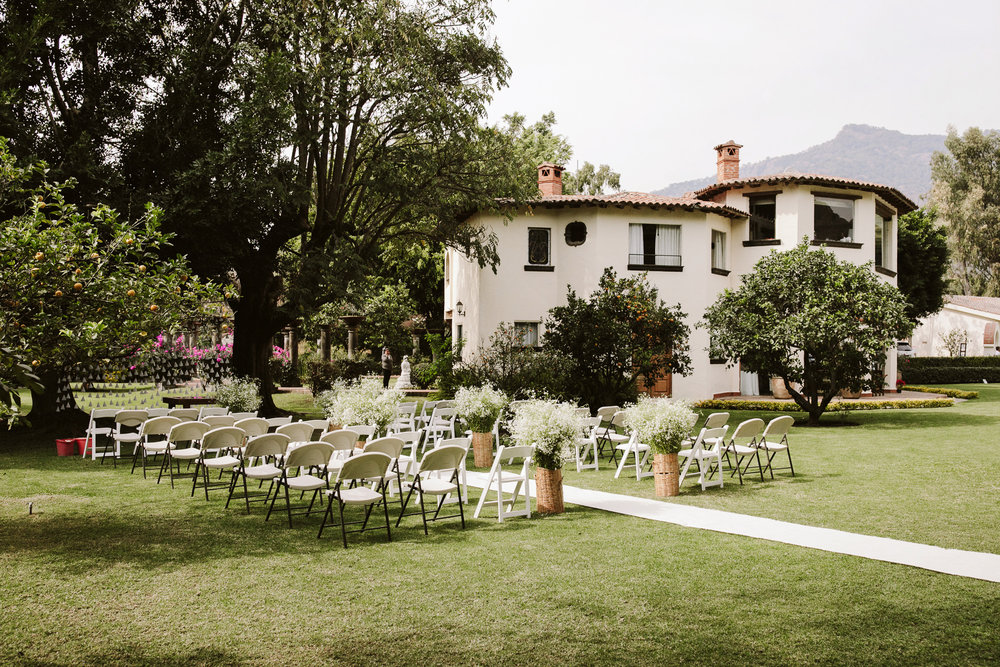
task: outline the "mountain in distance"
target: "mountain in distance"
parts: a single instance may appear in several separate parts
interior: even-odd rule
[[[934,151],[945,151],[944,140],[946,135],[910,135],[888,129],[858,124],[848,124],[831,140],[796,153],[740,165],[740,176],[744,178],[786,173],[814,174],[843,177],[891,186],[899,190],[916,203],[922,204],[931,187],[930,159]],[[676,183],[652,192],[659,195],[676,196],[705,187],[717,181],[714,176]]]

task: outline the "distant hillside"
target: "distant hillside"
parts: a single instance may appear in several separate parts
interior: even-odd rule
[[[864,125],[845,125],[834,139],[794,154],[770,158],[758,162],[741,164],[740,177],[751,177],[788,172],[837,176],[874,182],[897,188],[918,204],[923,204],[922,198],[931,188],[930,159],[933,151],[944,151],[944,135],[909,135],[896,131]],[[664,195],[678,195],[704,187],[716,181],[714,176],[672,184],[653,193]]]

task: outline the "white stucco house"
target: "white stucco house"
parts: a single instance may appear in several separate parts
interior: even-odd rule
[[[592,196],[562,194],[562,167],[547,162],[538,169],[539,198],[521,207],[511,222],[491,213],[473,214],[468,224],[483,225],[497,234],[500,263],[494,275],[452,248],[446,252],[444,293],[445,319],[450,321],[453,338],[465,338],[464,354],[471,358],[501,322],[513,322],[529,345],[544,345],[544,320],[550,307],[564,304],[568,285],[584,297],[594,291],[605,267],[612,267],[620,277],[645,271],[667,304],[679,303],[691,327],[692,374],[674,377],[655,391],[689,399],[768,392],[766,381],[709,359],[708,331],[693,326],[722,290],[738,286],[740,277],[770,250],[790,249],[805,236],[833,251],[839,258],[862,264],[870,262],[883,280],[895,285],[897,217],[917,206],[894,187],[836,177],[791,174],[739,179],[739,145],[732,141],[717,146],[717,183],[679,198],[631,192]],[[896,354],[887,355],[886,377],[895,377]]]
[[[944,305],[940,311],[923,319],[915,329],[911,338],[911,344],[917,356],[949,356],[943,341],[944,335],[953,330],[964,330],[968,338],[964,356],[992,356],[1000,354],[1000,297],[983,297],[956,295],[945,295]]]

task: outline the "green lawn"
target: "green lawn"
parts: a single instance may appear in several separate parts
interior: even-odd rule
[[[425,537],[412,517],[385,543],[384,535],[354,536],[345,552],[335,531],[315,539],[318,520],[297,518],[297,527],[222,508],[223,502],[189,498],[190,488],[175,488],[78,458],[57,458],[50,437],[21,433],[0,440],[0,664],[287,664],[314,663],[508,664],[704,663],[995,664],[1000,658],[1000,585],[769,542],[678,527],[570,506],[565,516],[469,522],[467,531],[445,521]],[[983,397],[948,409],[853,414],[847,418],[859,426],[792,430],[797,477],[685,493],[674,501],[950,546],[998,552],[996,431],[1000,420],[1000,387],[979,387]],[[578,474],[567,471],[567,483],[651,496],[653,480],[611,480],[612,469]],[[29,500],[41,514],[26,515]]]

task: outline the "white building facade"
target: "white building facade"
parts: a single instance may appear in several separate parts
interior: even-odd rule
[[[915,329],[911,338],[912,347],[917,356],[948,356],[949,352],[944,343],[944,336],[953,330],[964,331],[968,339],[962,356],[994,356],[1000,354],[1000,297],[983,297],[956,295],[946,295],[944,305],[940,311],[923,319]]]
[[[738,287],[742,275],[771,250],[789,250],[807,236],[815,245],[824,244],[841,259],[861,264],[870,262],[883,280],[895,285],[897,217],[917,207],[895,188],[841,178],[787,174],[739,180],[739,145],[731,141],[716,147],[719,182],[682,198],[630,192],[607,195],[562,195],[561,167],[549,163],[539,166],[540,198],[520,208],[512,221],[486,213],[473,215],[468,224],[484,226],[497,235],[500,262],[495,273],[449,248],[445,261],[445,320],[450,320],[453,339],[465,339],[464,355],[471,358],[502,322],[515,323],[527,345],[544,345],[544,321],[550,308],[566,303],[567,286],[584,298],[594,291],[606,266],[622,277],[645,272],[664,302],[681,306],[691,330],[692,371],[687,377],[674,376],[666,387],[674,396],[691,399],[766,393],[767,382],[709,359],[709,332],[694,326],[724,289]],[[886,377],[895,378],[895,354],[887,356]]]

